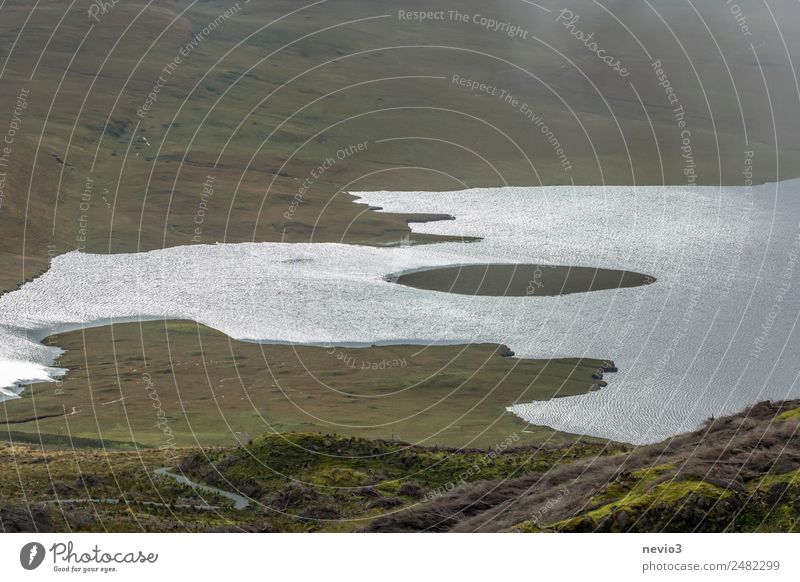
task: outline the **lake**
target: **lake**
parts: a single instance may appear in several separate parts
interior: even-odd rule
[[[613,359],[620,371],[606,377],[610,384],[597,392],[514,406],[510,410],[530,423],[633,443],[653,442],[697,427],[710,416],[733,413],[758,400],[798,398],[800,335],[795,322],[800,314],[800,180],[753,187],[652,187],[576,186],[473,189],[456,192],[360,192],[361,202],[390,212],[451,214],[456,220],[411,224],[414,231],[483,238],[478,242],[375,248],[357,245],[256,243],[182,246],[153,252],[107,256],[74,252],[55,258],[45,275],[0,298],[0,383],[8,393],[19,392],[13,382],[57,375],[50,367],[59,350],[37,343],[55,331],[116,322],[158,319],[191,319],[239,339],[262,342],[349,346],[410,343],[504,343],[520,357],[540,358],[581,356]],[[551,265],[641,275],[647,284],[564,294],[479,295],[414,288],[391,280],[425,269],[463,267],[485,269],[487,264],[520,264],[539,269],[546,278]]]

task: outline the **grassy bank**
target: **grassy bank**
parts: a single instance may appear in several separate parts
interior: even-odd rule
[[[424,346],[392,346],[352,349],[265,345],[234,341],[221,333],[191,322],[160,322],[132,323],[77,331],[44,340],[67,351],[56,364],[70,370],[61,384],[43,383],[31,385],[19,400],[3,402],[0,418],[10,430],[34,436],[38,433],[115,441],[131,440],[148,445],[220,445],[243,441],[265,432],[329,432],[366,438],[400,439],[409,442],[447,446],[490,447],[516,433],[522,443],[551,441],[564,444],[575,438],[541,427],[528,426],[521,419],[505,411],[505,407],[520,402],[586,393],[603,383],[593,376],[604,362],[590,359],[522,360],[503,356],[504,348],[494,345]]]

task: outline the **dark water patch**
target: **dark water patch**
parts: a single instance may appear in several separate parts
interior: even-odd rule
[[[388,281],[419,289],[469,295],[492,296],[550,296],[639,286],[653,283],[656,279],[648,275],[636,272],[597,268],[553,265],[519,264],[471,264],[421,270],[386,277]]]

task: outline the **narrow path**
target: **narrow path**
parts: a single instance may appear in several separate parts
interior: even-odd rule
[[[220,506],[210,505],[177,504],[149,501],[126,500],[118,498],[74,498],[72,499],[59,499],[49,500],[48,503],[59,505],[80,504],[109,504],[116,505],[124,503],[128,505],[136,505],[153,506],[174,509],[215,510],[220,510]]]

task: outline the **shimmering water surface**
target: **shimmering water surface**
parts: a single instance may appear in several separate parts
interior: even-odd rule
[[[481,242],[383,248],[333,244],[288,244],[266,243],[185,246],[145,253],[107,256],[72,253],[55,258],[45,275],[0,298],[0,384],[9,393],[18,392],[14,382],[55,375],[50,366],[58,352],[37,342],[57,330],[139,319],[192,319],[243,340],[328,345],[367,345],[377,343],[479,342],[506,343],[519,357],[592,357],[613,359],[621,371],[607,377],[610,386],[589,394],[514,406],[511,411],[532,423],[635,443],[652,442],[696,427],[709,416],[734,412],[757,400],[800,397],[800,332],[795,325],[800,314],[800,181],[790,181],[756,187],[559,187],[476,189],[457,192],[362,192],[362,201],[390,212],[450,213],[456,220],[411,225],[416,231],[484,238]],[[648,274],[657,281],[648,285],[555,296],[492,297],[430,291],[392,283],[385,277],[424,268],[493,263],[595,267]]]

